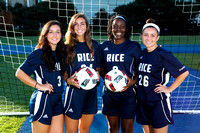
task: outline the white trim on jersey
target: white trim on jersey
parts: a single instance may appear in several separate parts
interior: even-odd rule
[[[34,72],[36,76],[36,82],[40,83],[41,85],[42,83],[42,79],[39,75],[36,70]]]
[[[134,58],[133,56],[132,62],[130,66],[130,71],[132,74],[132,78],[131,76],[132,80],[135,75],[133,68]]]
[[[70,84],[69,86],[67,85],[66,84],[65,92],[64,105],[65,108],[68,96],[67,94],[69,93]]]
[[[40,69],[42,78],[44,78],[42,68],[40,65]]]
[[[71,94],[68,106],[65,112],[65,115],[67,111],[68,111],[71,104],[72,97],[74,89],[74,87],[71,92]],[[68,95],[67,93],[66,95]],[[66,100],[67,100],[67,99],[66,98]]]
[[[161,74],[162,80],[161,84],[165,86],[166,86],[166,85],[169,81],[170,77],[170,73],[168,72],[164,75],[165,68],[164,67]],[[170,112],[170,118],[172,115],[172,111],[170,101],[170,93],[165,93],[166,97],[167,95],[166,103],[167,101],[167,106]],[[167,116],[165,110],[163,103],[163,97],[161,93],[160,93],[162,101],[161,99],[161,102],[162,108],[165,116],[167,120],[171,123],[171,122]],[[163,76],[164,77],[165,75],[165,82],[164,80]]]
[[[162,84],[165,86],[166,86],[166,85],[169,81],[170,77],[170,73],[168,71],[165,75],[165,83]]]
[[[64,104],[64,108],[66,105],[68,96],[70,85],[66,87],[65,96],[65,98],[64,101],[65,99]],[[72,96],[74,89],[72,89],[69,103],[68,102],[68,106],[65,112],[66,113],[69,109],[71,102]],[[72,69],[71,65],[69,65],[70,69],[70,75],[68,76],[72,76]]]
[[[46,106],[47,99],[49,94],[47,94],[45,98],[45,101],[42,113],[38,120],[39,121],[42,117],[44,113]],[[39,91],[38,90],[38,92],[39,92]],[[42,92],[41,91],[41,93],[42,93]]]
[[[163,111],[164,114],[169,123],[171,123],[171,122],[167,116],[164,108],[163,101],[162,99],[161,102],[161,103]],[[168,103],[167,102],[167,104],[168,104]],[[170,110],[170,112],[171,112],[171,111]],[[170,114],[171,116],[171,113]]]
[[[42,92],[38,91],[36,98],[34,110],[34,116],[36,114],[39,109],[39,107],[42,95]]]
[[[167,83],[169,82],[170,79],[170,73],[168,72],[164,75],[165,68],[164,67],[161,73],[162,80],[160,84],[162,84],[163,86],[166,86]],[[162,96],[162,93],[160,93],[161,99],[163,100],[163,96]],[[167,95],[167,93],[164,94]],[[168,94],[170,96],[170,94]],[[164,77],[165,76],[165,78]],[[165,80],[164,80],[165,79]],[[164,82],[164,83],[163,82]]]
[[[170,93],[166,93],[167,99],[166,98],[168,108],[169,108],[170,113],[170,117],[172,117],[172,111],[170,99]]]

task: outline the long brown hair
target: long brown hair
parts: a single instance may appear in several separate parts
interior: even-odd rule
[[[41,48],[43,52],[41,56],[45,64],[48,68],[49,71],[52,71],[56,69],[55,67],[56,61],[53,56],[51,46],[50,46],[46,36],[47,35],[49,31],[51,26],[54,25],[58,25],[60,27],[62,36],[56,47],[56,54],[58,62],[60,62],[61,70],[61,74],[63,75],[66,68],[65,65],[65,45],[63,39],[62,29],[60,23],[56,20],[52,20],[48,22],[47,22],[42,29],[42,30],[39,37],[38,42],[38,43],[35,48],[36,49]]]
[[[73,15],[69,23],[67,33],[66,31],[65,37],[65,41],[66,39],[65,43],[67,46],[67,52],[66,63],[71,64],[69,65],[73,65],[73,62],[75,58],[75,51],[76,45],[79,41],[74,30],[75,23],[78,18],[82,18],[85,19],[86,25],[86,31],[84,37],[85,42],[89,49],[89,51],[88,51],[90,56],[89,56],[91,61],[92,57],[93,59],[94,53],[94,48],[92,44],[92,41],[90,27],[88,21],[86,17],[83,13],[78,13],[74,15]]]

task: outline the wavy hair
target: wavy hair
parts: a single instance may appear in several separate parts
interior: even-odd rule
[[[85,42],[89,49],[89,51],[88,51],[90,56],[89,56],[91,61],[92,57],[93,59],[94,53],[94,48],[92,44],[92,41],[90,28],[89,23],[86,17],[83,13],[78,13],[74,15],[73,15],[69,23],[67,33],[66,31],[65,37],[65,41],[66,39],[65,43],[67,46],[67,52],[66,63],[72,65],[73,65],[73,62],[75,58],[75,53],[76,45],[79,41],[76,34],[74,30],[75,23],[78,18],[83,18],[85,20],[86,24],[86,31],[84,37]]]
[[[110,18],[108,22],[107,30],[108,34],[107,32],[108,36],[108,39],[113,42],[114,42],[114,35],[112,33],[112,26],[113,22],[117,16],[117,19],[121,19],[119,18],[122,17],[125,19],[126,27],[126,31],[124,37],[126,40],[130,40],[131,32],[131,27],[129,21],[125,15],[123,15],[117,14],[119,15],[115,15]],[[122,20],[124,21],[123,18]],[[119,16],[121,17],[118,17]]]
[[[56,61],[53,56],[51,46],[50,46],[46,36],[47,35],[49,31],[51,26],[54,25],[58,25],[60,27],[62,36],[56,47],[56,54],[58,62],[60,62],[61,72],[62,76],[64,73],[66,68],[65,61],[65,47],[66,47],[63,40],[63,36],[62,29],[60,23],[56,20],[52,20],[48,22],[47,22],[42,29],[42,30],[39,37],[38,42],[38,43],[35,48],[36,49],[41,48],[43,52],[41,56],[42,59],[46,65],[49,71],[57,70],[56,69],[55,67]]]

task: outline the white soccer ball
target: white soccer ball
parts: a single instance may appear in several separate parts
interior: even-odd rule
[[[119,92],[123,90],[124,89],[123,87],[127,85],[128,81],[128,79],[126,75],[123,71],[119,70],[117,66],[115,66],[114,65],[113,70],[109,71],[105,76],[105,81],[104,79],[105,85],[110,91],[117,92]]]
[[[77,78],[76,80],[78,83],[80,87],[81,88],[85,90],[89,90],[93,88],[97,85],[98,81],[98,75],[96,71],[92,68],[88,67],[82,67],[84,68],[80,68],[78,72],[76,74]]]

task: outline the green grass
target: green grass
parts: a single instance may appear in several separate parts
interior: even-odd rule
[[[0,116],[0,126],[1,124],[0,129],[0,133],[17,133],[21,127],[27,116]]]
[[[196,36],[188,35],[181,35],[183,36],[178,35],[176,36],[160,36],[160,40],[159,38],[158,44],[200,44],[200,36],[194,35]],[[23,45],[21,44],[32,45],[30,44],[36,45],[38,42],[38,36],[24,36],[22,40],[22,37],[10,38],[0,37],[2,44],[18,44]],[[97,36],[93,35],[92,38],[98,42],[100,43],[108,39],[107,35],[103,34],[102,36]],[[141,40],[140,34],[133,34],[133,36],[131,36],[131,40],[138,41],[136,42],[142,43]],[[31,43],[30,41],[31,39]]]
[[[175,53],[173,54],[183,65],[184,63],[184,65],[197,70],[200,70],[200,54],[190,54],[186,53],[188,54],[184,53]]]
[[[0,112],[7,112],[12,111],[10,112],[17,111],[23,111],[27,112],[28,110],[28,106],[30,97],[34,89],[28,86],[23,83],[18,79],[15,76],[16,69],[19,65],[20,64],[14,65],[12,63],[8,63],[4,60],[3,56],[0,56],[0,95],[0,105],[2,105],[4,106],[0,108]],[[15,68],[12,67],[16,66],[15,67]],[[7,106],[5,106],[6,103]],[[6,100],[5,98],[6,96]],[[4,102],[5,104],[3,104]],[[5,97],[2,97],[3,96]]]

